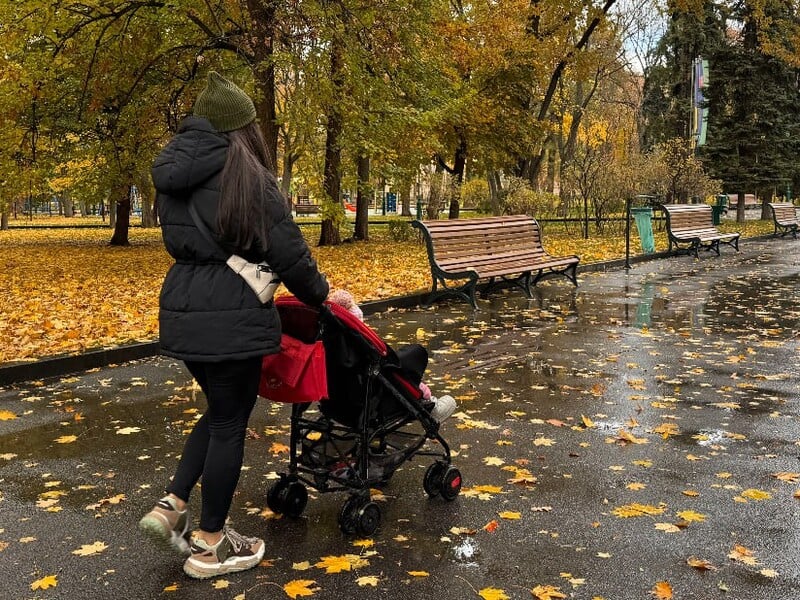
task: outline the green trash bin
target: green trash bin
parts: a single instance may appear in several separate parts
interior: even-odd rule
[[[713,225],[719,225],[720,223],[721,215],[727,211],[728,202],[729,200],[728,195],[724,194],[716,195],[716,201],[715,205],[712,205],[712,215]]]
[[[711,206],[712,212],[712,221],[714,225],[719,225],[722,212],[724,208],[717,204]]]
[[[653,212],[651,207],[636,207],[631,209],[631,213],[635,220],[641,243],[642,250],[645,254],[649,254],[655,252],[654,235],[653,235],[652,220]]]

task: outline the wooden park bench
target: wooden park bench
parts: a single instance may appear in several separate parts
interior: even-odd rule
[[[754,209],[760,206],[757,196],[754,194],[744,194],[744,206],[745,210]],[[738,194],[727,194],[729,201],[725,211],[727,213],[729,210],[733,212],[737,211],[738,207]]]
[[[797,238],[798,221],[795,206],[791,203],[785,202],[783,203],[768,203],[773,215],[773,221],[775,229],[774,234],[776,236],[780,233],[781,237],[791,232],[794,238]]]
[[[534,218],[524,215],[446,220],[411,221],[424,234],[433,282],[428,304],[445,295],[456,295],[465,298],[476,308],[475,290],[478,280],[488,279],[488,284],[482,293],[486,294],[500,280],[520,287],[531,298],[531,288],[544,278],[557,275],[564,275],[577,286],[576,272],[579,256],[553,257],[545,251],[542,245],[539,225]],[[466,280],[465,284],[449,286],[447,280]]]
[[[298,196],[294,206],[295,212],[297,216],[306,215],[314,215],[319,213],[319,207],[317,204],[313,204],[307,196]]]
[[[676,253],[682,251],[693,254],[698,257],[698,249],[714,250],[718,256],[720,252],[719,246],[721,242],[730,245],[738,251],[739,233],[721,233],[713,223],[712,207],[707,204],[665,204],[660,206],[666,215],[666,224],[669,242],[669,251],[671,252],[674,245]],[[687,245],[683,249],[682,245]]]

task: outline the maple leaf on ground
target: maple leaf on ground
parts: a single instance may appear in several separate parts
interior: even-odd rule
[[[549,585],[539,585],[531,590],[531,594],[538,600],[547,600],[564,599],[568,597],[561,592],[559,588]]]
[[[88,556],[98,554],[102,552],[108,548],[107,544],[101,541],[97,541],[93,543],[86,545],[82,545],[80,549],[75,550],[71,553],[80,556]]]
[[[17,419],[17,415],[10,411],[6,410],[0,410],[0,421],[4,421]]]
[[[775,478],[781,481],[792,483],[798,483],[800,480],[800,473],[790,472],[779,472],[771,475]]]
[[[339,556],[328,556],[324,557],[317,563],[314,566],[321,569],[325,569],[326,573],[330,574],[359,568],[370,565],[368,561],[360,556],[352,554],[347,554]]]
[[[498,516],[503,519],[510,520],[519,520],[522,516],[520,512],[512,511],[503,511],[499,513],[498,512]]]
[[[621,518],[658,515],[662,514],[666,509],[662,506],[658,507],[636,503],[632,503],[618,507],[612,510],[612,514]]]
[[[547,447],[555,445],[555,441],[551,438],[542,437],[538,437],[533,440],[533,445],[539,447],[543,446],[547,446]]]
[[[706,515],[701,514],[691,510],[677,512],[677,516],[685,521],[690,522],[701,522],[705,521]]]
[[[284,585],[283,589],[290,598],[295,599],[299,596],[311,596],[320,588],[311,588],[316,582],[313,580],[293,580]]]
[[[747,499],[755,501],[767,500],[772,498],[772,495],[768,492],[760,490],[754,489],[748,489],[741,492],[740,496]]]
[[[282,453],[288,453],[290,449],[287,445],[277,442],[273,442],[269,448],[269,452],[274,455]]]
[[[734,548],[727,556],[731,559],[752,566],[758,565],[758,561],[753,552],[746,547],[736,544]]]
[[[57,576],[55,575],[49,575],[34,581],[31,585],[31,590],[45,590],[58,585]]]
[[[673,593],[671,585],[665,581],[661,581],[656,584],[651,592],[659,600],[669,600],[673,598]]]
[[[485,588],[479,591],[478,595],[485,600],[509,600],[509,598],[504,591],[505,590],[494,588]]]
[[[613,441],[623,444],[623,445],[628,443],[637,444],[645,444],[649,443],[649,440],[645,438],[638,438],[631,433],[625,430],[619,430],[616,438],[613,439]]]
[[[709,561],[692,556],[687,559],[687,564],[692,567],[702,571],[709,570],[716,570],[718,569],[709,562]]]

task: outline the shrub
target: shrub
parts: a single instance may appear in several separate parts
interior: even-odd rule
[[[465,182],[460,186],[459,193],[462,208],[480,208],[488,206],[490,201],[490,193],[488,184],[485,180],[479,179],[472,179]]]
[[[392,240],[398,242],[410,241],[410,240],[414,239],[415,233],[409,220],[396,218],[388,220],[388,225],[389,235]]]
[[[524,214],[535,217],[541,217],[554,214],[560,202],[559,197],[551,193],[532,190],[526,180],[518,178],[509,178],[506,187],[501,196],[501,204],[504,214]]]

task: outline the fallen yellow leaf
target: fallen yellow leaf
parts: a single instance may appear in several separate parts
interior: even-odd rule
[[[290,598],[294,599],[300,596],[312,596],[319,588],[310,587],[316,583],[314,580],[293,580],[284,585],[283,588],[285,592]]]
[[[731,559],[752,566],[758,565],[758,561],[753,552],[745,547],[737,544],[728,556]]]
[[[538,600],[545,600],[564,599],[568,597],[561,592],[559,588],[549,585],[540,586],[540,585],[531,590],[531,594]]]
[[[478,593],[480,597],[486,600],[510,600],[506,594],[502,589],[492,588],[484,588]]]
[[[699,570],[717,570],[709,561],[692,556],[687,559],[687,563],[690,566]]]
[[[677,513],[678,517],[688,522],[702,522],[706,520],[706,516],[702,514],[691,510],[683,511]]]
[[[521,513],[514,511],[503,511],[497,514],[502,518],[508,520],[517,520],[521,519]]]
[[[33,582],[30,586],[32,590],[45,590],[58,585],[57,576],[55,575],[49,575]]]
[[[664,507],[658,507],[636,503],[631,503],[633,504],[624,505],[612,510],[612,514],[622,518],[636,517],[648,515],[658,515],[664,512]]]
[[[673,597],[673,592],[670,584],[664,580],[660,582],[656,583],[651,593],[659,600],[671,600]]]
[[[101,541],[97,541],[91,544],[81,546],[81,548],[73,551],[72,554],[83,556],[88,556],[98,554],[102,552],[108,548],[107,544]]]
[[[768,492],[763,491],[755,489],[748,489],[743,491],[740,495],[745,498],[756,501],[771,499],[772,495]]]

